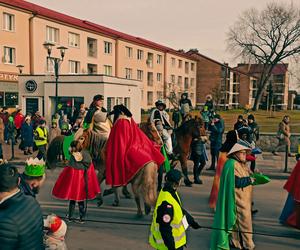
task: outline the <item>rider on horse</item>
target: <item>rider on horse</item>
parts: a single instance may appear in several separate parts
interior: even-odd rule
[[[182,117],[182,120],[185,121],[187,119],[190,112],[192,108],[192,105],[191,101],[188,97],[188,93],[183,93],[181,96],[181,98],[179,102],[180,109]]]
[[[172,155],[173,153],[172,141],[171,136],[173,128],[171,126],[168,113],[165,111],[166,105],[163,101],[159,100],[155,103],[156,108],[152,111],[152,112],[150,116],[150,122],[156,123],[157,125],[157,121],[160,121],[162,126],[162,138],[166,146],[166,150],[169,155]]]
[[[84,121],[84,128],[88,128],[98,134],[103,135],[103,137],[107,140],[108,137],[111,129],[111,124],[107,117],[107,112],[105,108],[103,107],[104,101],[104,96],[99,94],[94,96],[93,101],[90,106]]]

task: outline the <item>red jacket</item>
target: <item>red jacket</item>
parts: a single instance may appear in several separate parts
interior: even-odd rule
[[[14,121],[16,129],[20,129],[24,120],[24,115],[19,112],[20,113],[17,113],[14,119]]]

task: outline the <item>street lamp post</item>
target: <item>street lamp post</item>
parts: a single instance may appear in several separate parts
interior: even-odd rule
[[[48,53],[47,60],[49,60],[53,63],[55,78],[55,113],[57,113],[58,105],[58,86],[59,72],[59,68],[61,64],[63,61],[67,48],[63,46],[57,47],[58,50],[60,50],[60,58],[52,57],[51,56],[52,49],[54,45],[53,43],[45,43],[43,44],[47,51],[47,55]]]

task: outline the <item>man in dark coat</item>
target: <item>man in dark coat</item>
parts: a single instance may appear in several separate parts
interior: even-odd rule
[[[40,250],[45,249],[43,242],[43,221],[41,209],[36,200],[32,197],[24,195],[18,188],[19,177],[17,169],[9,164],[0,166],[0,246],[1,250]]]
[[[211,144],[210,143],[211,157],[211,164],[210,168],[207,169],[209,170],[215,170],[215,165],[218,160],[219,155],[219,151],[222,145],[222,138],[224,131],[225,127],[224,125],[224,121],[219,114],[215,114],[209,125],[208,129],[210,132],[210,137],[209,137]]]

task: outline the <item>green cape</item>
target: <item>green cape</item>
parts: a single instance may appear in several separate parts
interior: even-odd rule
[[[230,249],[229,244],[229,237],[231,233],[230,230],[232,230],[236,222],[236,215],[235,192],[235,185],[234,168],[235,160],[231,159],[228,159],[225,164],[222,173],[220,181],[220,186],[214,219],[213,228],[226,229],[224,230],[213,230],[212,232],[210,249],[213,250],[225,249],[228,250]]]
[[[70,145],[73,140],[74,140],[74,135],[76,134],[72,133],[70,136],[66,136],[64,137],[63,146],[63,151],[65,158],[65,159],[70,160],[70,155],[71,157],[69,150]]]
[[[164,168],[166,173],[170,170],[171,166],[170,167],[170,162],[167,155],[164,144],[161,148],[161,152],[165,158],[164,164],[163,162]]]

